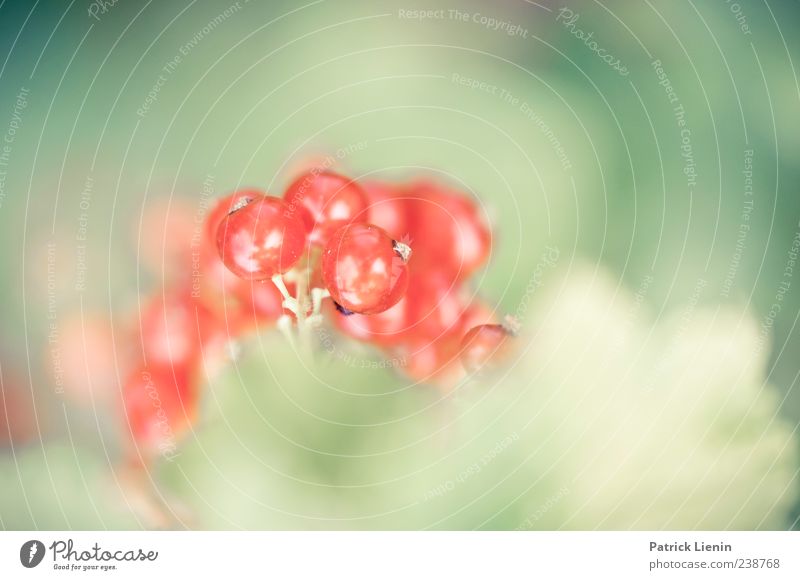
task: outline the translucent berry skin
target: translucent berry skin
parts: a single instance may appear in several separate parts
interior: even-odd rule
[[[161,365],[149,365],[136,368],[129,376],[122,390],[125,415],[133,437],[137,444],[143,446],[145,451],[155,451],[164,443],[174,443],[174,439],[184,433],[195,416],[198,398],[188,367],[172,367]]]
[[[462,328],[460,322],[467,306],[467,297],[464,293],[447,275],[434,270],[423,274],[419,272],[413,272],[414,284],[408,291],[410,300],[410,318],[413,325],[413,331],[416,335],[431,338],[435,338],[453,332],[459,332]]]
[[[221,316],[230,311],[234,304],[238,294],[249,282],[239,277],[229,270],[223,263],[218,252],[215,241],[211,243],[207,243],[202,246],[201,250],[199,274],[199,290],[195,293],[196,301],[206,304]]]
[[[459,343],[456,336],[444,336],[436,340],[422,339],[413,340],[408,344],[406,357],[407,365],[402,369],[407,375],[416,381],[430,384],[445,390],[451,390],[462,379],[465,373],[458,357]]]
[[[483,368],[495,368],[497,364],[507,353],[507,341],[510,336],[509,332],[501,325],[495,324],[486,324],[472,327],[465,335],[461,342],[460,357],[464,368],[470,373],[475,372]]]
[[[461,325],[461,329],[470,329],[475,326],[487,324],[497,324],[497,318],[494,310],[479,300],[473,299],[466,308],[462,316]]]
[[[186,198],[176,196],[172,198],[156,198],[143,208],[141,219],[136,221],[133,240],[141,263],[145,268],[161,277],[171,280],[178,278],[185,272],[185,265],[191,258],[193,236],[196,225],[192,216],[194,211],[192,203]]]
[[[366,221],[379,226],[385,230],[396,240],[402,240],[410,236],[408,213],[408,199],[402,189],[395,185],[378,182],[367,182],[362,185],[367,194],[369,204]]]
[[[424,243],[425,252],[420,254],[413,267],[421,271],[430,270],[442,272],[454,280],[463,280],[467,278],[485,263],[491,250],[491,233],[473,201],[461,193],[430,183],[422,182],[410,187],[408,196],[412,198],[410,202],[409,218],[413,226],[410,236],[420,244]]]
[[[55,377],[63,384],[64,392],[75,404],[87,407],[93,406],[98,398],[109,397],[112,393],[112,386],[116,382],[117,363],[125,362],[126,348],[119,348],[115,351],[113,328],[110,318],[97,314],[67,314],[67,318],[61,322],[60,332],[63,337],[61,345],[61,367],[53,372]]]
[[[325,247],[322,257],[322,273],[324,282],[333,300],[345,309],[362,314],[374,314],[385,311],[395,305],[404,295],[408,286],[408,273],[406,264],[394,249],[394,241],[383,229],[371,224],[355,223],[339,229]]]
[[[235,274],[246,280],[265,280],[291,269],[298,261],[303,253],[306,242],[306,232],[302,222],[290,212],[288,206],[279,199],[272,197],[262,197],[229,214],[219,225],[216,239],[218,252],[225,266]]]
[[[190,365],[202,356],[202,347],[212,341],[222,330],[218,321],[211,311],[202,304],[193,300],[187,292],[175,291],[152,301],[142,312],[140,321],[141,341],[144,355],[148,364],[157,364],[170,366],[181,366]]]
[[[292,213],[297,215],[304,224],[310,245],[324,246],[336,230],[351,222],[366,220],[368,203],[366,194],[360,186],[349,178],[330,171],[309,171],[298,178],[288,187],[284,195],[284,200]]]
[[[215,243],[217,231],[220,224],[237,206],[237,204],[243,203],[247,200],[255,200],[266,196],[266,193],[260,190],[252,188],[245,188],[234,192],[218,200],[211,209],[206,218],[205,223],[205,232],[208,239]]]
[[[40,424],[44,426],[49,423],[42,418],[43,409],[35,409],[28,383],[8,370],[8,365],[4,365],[2,377],[3,383],[0,392],[0,451],[5,451],[5,447],[18,446],[34,441],[38,438],[46,437],[39,428]]]
[[[241,316],[243,320],[256,326],[275,322],[284,313],[283,304],[283,296],[272,281],[256,281],[250,283],[246,283],[237,290],[237,296],[241,303]]]

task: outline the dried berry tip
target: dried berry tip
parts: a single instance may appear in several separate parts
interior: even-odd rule
[[[345,316],[349,316],[354,314],[354,312],[345,308],[338,303],[334,301],[334,304],[336,308],[341,314]]]
[[[411,256],[412,252],[410,246],[404,243],[393,240],[392,244],[393,249],[396,254],[401,257],[404,263],[407,263]]]
[[[248,196],[249,197],[243,197],[237,200],[231,208],[227,215],[229,215],[241,209],[253,201],[253,198]]]
[[[517,318],[512,315],[506,315],[501,326],[510,336],[515,337],[519,335],[521,328],[521,322]]]

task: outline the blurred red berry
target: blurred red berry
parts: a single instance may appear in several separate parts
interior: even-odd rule
[[[279,199],[272,197],[262,197],[231,213],[219,224],[217,235],[217,248],[224,264],[233,272],[242,278],[249,280],[265,280],[287,271],[295,265],[303,254],[306,242],[306,233],[302,222],[292,214],[288,206]]]
[[[364,314],[373,314],[384,311],[396,304],[405,293],[408,283],[408,273],[405,261],[396,249],[396,244],[384,230],[374,225],[362,223],[356,223],[339,228],[325,247],[322,259],[322,273],[325,284],[335,302],[349,311]]]
[[[463,313],[460,325],[460,330],[463,331],[482,324],[495,324],[497,321],[495,311],[478,299],[473,298],[469,303]]]
[[[61,383],[65,395],[78,405],[89,407],[110,394],[111,387],[116,381],[116,365],[121,361],[124,365],[126,350],[121,343],[115,350],[114,338],[110,319],[100,315],[92,313],[81,315],[76,312],[66,316],[61,325],[60,357],[59,368],[54,370],[54,378]]]
[[[134,235],[138,260],[146,269],[166,279],[179,277],[190,268],[192,242],[196,225],[193,217],[197,209],[189,200],[179,197],[159,198],[147,201],[142,210],[141,219],[136,221]]]
[[[465,375],[464,370],[458,358],[459,344],[457,336],[449,335],[433,340],[418,338],[409,343],[406,353],[407,366],[402,369],[408,376],[417,381],[432,384],[444,389],[452,389]]]
[[[408,211],[409,201],[401,187],[380,182],[368,182],[362,186],[367,193],[369,204],[366,221],[382,228],[395,240],[406,240],[410,235],[408,219]]]
[[[199,266],[197,279],[192,282],[192,295],[198,301],[222,315],[224,310],[227,317],[237,306],[236,301],[242,288],[248,285],[249,281],[244,280],[229,270],[222,261],[215,244],[204,244],[199,258]]]
[[[145,447],[145,451],[155,451],[166,446],[174,446],[196,416],[198,393],[189,367],[183,366],[146,365],[136,368],[129,376],[122,390],[125,415],[132,434],[137,444]]]
[[[283,296],[271,280],[246,282],[243,286],[237,289],[237,295],[242,305],[242,316],[244,320],[259,325],[266,323],[273,323],[284,313],[283,302]]]
[[[355,181],[331,171],[318,171],[312,170],[298,177],[287,189],[284,195],[284,200],[292,213],[298,215],[304,224],[310,244],[323,246],[340,227],[355,221],[366,221],[367,198],[365,192]]]
[[[37,423],[37,412],[34,401],[33,394],[25,382],[18,377],[8,371],[8,365],[4,365],[2,376],[0,376],[0,447],[12,446],[16,447],[31,442],[39,437]],[[44,427],[49,423],[40,409],[38,415],[38,425]]]
[[[170,292],[167,296],[154,299],[143,312],[140,323],[143,352],[148,364],[155,364],[171,366],[181,366],[188,365],[197,360],[202,354],[202,346],[218,340],[220,334],[224,334],[224,329],[219,321],[207,307],[200,303],[192,300],[187,292]]]
[[[423,182],[410,187],[409,197],[413,198],[410,204],[409,219],[412,226],[411,236],[415,243],[415,248],[419,247],[413,269],[420,271],[439,271],[453,279],[464,280],[484,264],[490,252],[491,246],[491,233],[472,200],[459,193],[431,183]]]
[[[416,271],[411,274],[411,281],[408,292],[410,303],[410,317],[413,328],[412,332],[416,335],[433,338],[459,330],[462,317],[466,309],[466,299],[456,282],[440,272],[434,271],[424,274]]]
[[[462,339],[460,351],[461,362],[466,370],[471,373],[483,369],[490,369],[495,367],[498,362],[507,356],[507,341],[511,335],[501,324],[485,324],[471,328]]]

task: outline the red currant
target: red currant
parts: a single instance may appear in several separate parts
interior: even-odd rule
[[[419,183],[412,187],[409,196],[414,198],[411,203],[410,218],[413,225],[412,238],[423,243],[425,250],[418,256],[413,267],[419,271],[441,271],[453,279],[465,279],[484,263],[490,251],[491,243],[491,233],[471,200],[456,192],[428,183]]]
[[[199,288],[193,295],[202,303],[208,305],[222,316],[224,310],[227,314],[231,314],[231,308],[235,307],[235,303],[239,294],[249,281],[244,280],[229,270],[222,261],[215,244],[205,244],[201,250],[199,274],[197,282],[193,281],[193,285],[199,284]]]
[[[379,182],[368,182],[363,185],[369,200],[369,206],[366,221],[377,225],[385,230],[396,240],[402,240],[408,237],[409,231],[407,215],[408,201],[401,189],[395,186]]]
[[[384,230],[372,224],[355,223],[339,228],[325,247],[322,259],[322,273],[325,284],[335,302],[349,311],[364,314],[373,314],[384,311],[396,304],[403,297],[408,285],[408,274],[403,252]]]
[[[203,345],[214,342],[222,331],[218,320],[208,308],[190,298],[188,294],[181,292],[169,293],[165,298],[153,301],[142,314],[141,323],[141,335],[144,352],[148,364],[175,365],[182,366],[190,364],[201,356]]]
[[[494,324],[498,321],[494,310],[479,300],[473,299],[464,311],[460,325],[460,329],[470,329],[475,326],[486,324]]]
[[[413,323],[413,333],[419,336],[434,338],[458,330],[461,319],[466,307],[466,302],[457,285],[441,272],[432,271],[425,274],[418,272],[412,274],[413,282],[408,291],[411,305],[410,317]]]
[[[494,368],[501,360],[507,356],[507,339],[511,336],[504,326],[497,324],[486,324],[472,327],[464,336],[461,343],[460,357],[464,368],[471,373],[484,368]]]
[[[288,187],[283,197],[291,212],[297,212],[304,223],[310,244],[323,246],[337,229],[353,221],[366,221],[367,197],[362,188],[351,179],[330,171],[316,171],[312,170],[300,176]]]
[[[125,349],[114,350],[114,338],[110,319],[96,314],[81,315],[76,313],[66,317],[61,328],[63,339],[61,343],[61,366],[59,376],[55,377],[62,383],[65,394],[76,404],[89,407],[94,404],[95,400],[104,398],[110,395],[110,389],[116,378],[117,362],[125,358]]]
[[[416,339],[410,342],[407,349],[407,365],[404,369],[405,373],[415,380],[432,384],[445,389],[452,389],[464,375],[464,369],[458,361],[458,342],[454,336],[444,336],[436,340]]]
[[[197,404],[197,395],[188,367],[172,367],[160,365],[149,365],[136,368],[129,376],[122,390],[125,414],[132,434],[137,443],[146,446],[148,451],[153,451],[163,444],[171,443],[184,432],[195,416]]]
[[[141,221],[136,222],[137,228],[134,232],[138,258],[147,269],[166,278],[173,277],[175,273],[184,273],[190,260],[193,238],[196,225],[192,217],[194,208],[187,199],[179,197],[172,198],[159,198],[147,203],[142,212]]]
[[[269,323],[274,322],[284,313],[283,304],[283,296],[271,280],[247,282],[237,289],[237,294],[242,304],[242,317],[255,323]]]
[[[211,209],[206,218],[205,223],[205,232],[207,237],[215,245],[217,231],[220,224],[229,214],[249,202],[266,196],[266,193],[260,190],[252,188],[245,188],[234,192],[218,200]]]
[[[36,440],[37,437],[43,437],[39,427],[40,423],[45,427],[48,423],[42,415],[43,409],[35,409],[35,400],[26,383],[15,373],[11,374],[4,364],[2,378],[2,388],[0,388],[0,448],[13,446],[17,447]]]
[[[217,248],[224,264],[233,272],[242,278],[250,280],[265,280],[291,269],[299,260],[304,250],[306,242],[306,234],[303,224],[298,218],[293,216],[288,206],[279,199],[272,197],[262,197],[229,214],[219,225],[217,235]]]

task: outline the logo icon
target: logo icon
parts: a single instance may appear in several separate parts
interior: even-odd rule
[[[20,560],[23,566],[27,568],[33,568],[40,564],[45,555],[45,547],[43,543],[37,540],[30,540],[23,544],[20,550]]]

